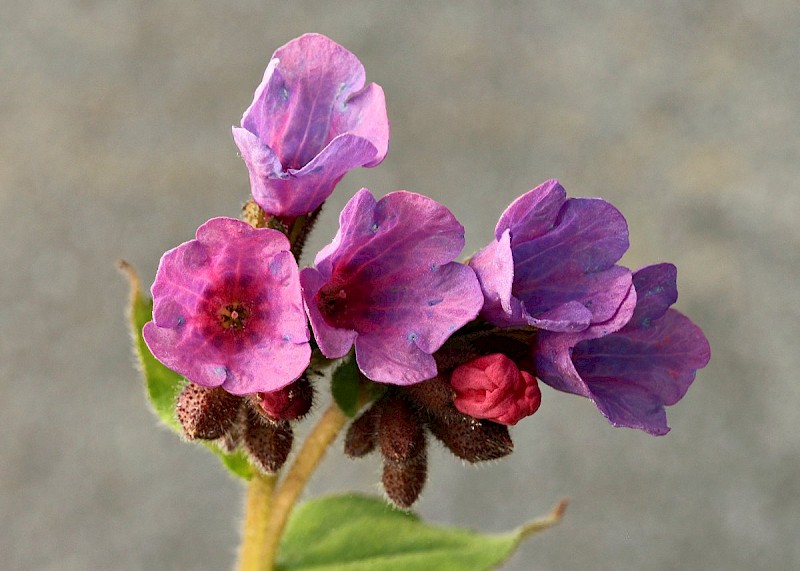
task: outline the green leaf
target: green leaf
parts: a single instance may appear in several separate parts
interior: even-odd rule
[[[202,442],[206,447],[219,456],[221,461],[225,467],[229,469],[234,475],[246,480],[251,480],[254,470],[247,455],[240,449],[228,454],[212,443]]]
[[[420,569],[445,569],[449,571],[482,571],[496,568],[511,556],[523,538],[553,525],[559,521],[566,506],[566,501],[560,502],[552,512],[543,518],[505,534],[482,534],[463,529],[434,526],[423,522],[414,514],[397,510],[378,498],[353,494],[314,499],[299,506],[292,514],[281,542],[277,562],[277,569],[284,571],[416,571]]]
[[[333,398],[342,411],[349,417],[354,417],[358,410],[358,401],[360,381],[361,374],[359,370],[354,356],[351,353],[339,366],[333,373],[331,383],[331,390]]]
[[[119,267],[128,277],[130,286],[129,316],[132,339],[140,369],[145,379],[147,397],[154,411],[161,421],[179,435],[183,435],[183,431],[175,415],[176,401],[186,381],[182,376],[161,364],[151,353],[144,341],[142,331],[144,324],[152,320],[153,300],[142,294],[138,276],[132,266],[126,262],[120,260]],[[246,455],[242,452],[226,453],[212,442],[198,441],[219,456],[223,464],[235,475],[248,480],[252,477],[253,469]]]

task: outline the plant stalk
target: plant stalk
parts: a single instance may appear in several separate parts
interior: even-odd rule
[[[263,555],[265,564],[261,569],[271,571],[274,567],[280,540],[292,509],[311,476],[321,461],[326,451],[348,419],[335,402],[330,405],[304,442],[291,467],[273,496],[271,510],[266,526],[264,538]]]
[[[267,529],[272,501],[272,497],[277,480],[277,474],[263,474],[256,470],[248,485],[242,536],[242,541],[239,554],[238,571],[264,571],[271,568],[271,563],[266,554],[266,547],[268,543],[266,539]]]

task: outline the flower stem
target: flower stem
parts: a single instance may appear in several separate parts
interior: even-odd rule
[[[271,561],[266,554],[266,547],[268,543],[266,536],[273,493],[277,479],[277,474],[263,474],[256,470],[248,485],[245,514],[238,565],[238,571],[263,571],[271,568]]]
[[[348,419],[336,403],[332,403],[309,434],[291,467],[272,498],[272,507],[265,530],[263,550],[264,570],[273,570],[280,540],[292,509],[314,471],[322,459],[326,451]]]

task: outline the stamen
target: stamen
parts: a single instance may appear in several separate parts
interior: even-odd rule
[[[247,308],[242,304],[238,302],[234,302],[223,306],[218,312],[221,326],[226,330],[232,329],[236,331],[244,330],[248,314]]]

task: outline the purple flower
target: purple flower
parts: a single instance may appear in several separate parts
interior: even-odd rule
[[[403,385],[416,383],[436,376],[437,369],[432,355],[453,332],[476,316],[483,302],[479,284],[470,267],[452,261],[464,247],[464,230],[448,209],[429,198],[406,191],[392,192],[377,202],[367,189],[362,189],[346,205],[340,216],[340,228],[333,241],[316,255],[316,269],[306,268],[301,273],[304,299],[319,348],[329,359],[344,356],[355,343],[357,364],[364,374],[373,381]]]
[[[615,264],[628,248],[628,234],[626,220],[614,206],[600,199],[566,199],[566,192],[556,180],[550,180],[518,198],[504,212],[495,229],[496,240],[477,253],[470,262],[480,281],[485,298],[485,304],[481,314],[489,322],[500,327],[531,326],[550,331],[579,331],[612,320],[631,289],[631,275],[628,269]]]
[[[546,383],[557,389],[590,398],[613,425],[638,428],[655,435],[663,435],[669,431],[664,407],[675,404],[682,398],[695,378],[696,371],[709,363],[710,347],[702,331],[686,317],[670,307],[677,300],[676,269],[672,264],[658,264],[638,270],[633,277],[636,299],[635,309],[628,323],[615,333],[595,338],[583,333],[574,334],[540,333],[536,355],[537,375]]]
[[[309,333],[302,303],[297,264],[289,250],[289,242],[281,232],[268,229],[255,229],[243,222],[228,218],[213,218],[198,228],[195,238],[163,254],[151,292],[154,300],[153,320],[144,326],[143,336],[152,354],[165,365],[195,383],[207,387],[220,387],[233,394],[239,395],[280,389],[300,376],[310,361]]]
[[[286,44],[275,52],[255,93],[254,100],[242,116],[241,128],[233,127],[233,137],[248,167],[253,198],[267,213],[293,218],[311,212],[325,201],[341,178],[352,168],[376,166],[383,160],[388,150],[389,128],[382,88],[374,83],[366,86],[363,64],[350,52],[323,35],[306,34]]]

